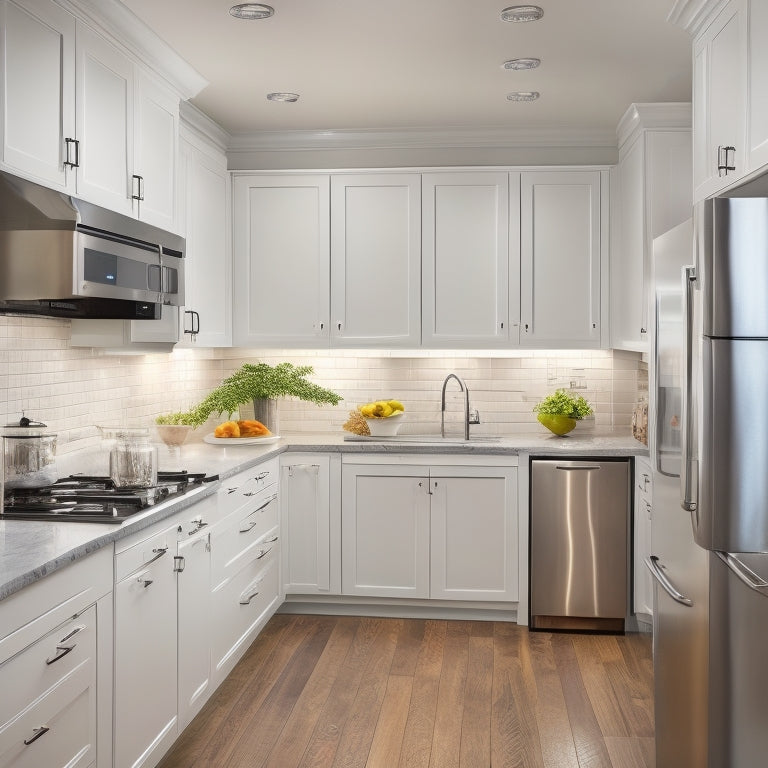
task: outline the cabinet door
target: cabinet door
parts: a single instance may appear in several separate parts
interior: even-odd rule
[[[634,612],[644,614],[647,618],[653,615],[653,580],[645,564],[645,560],[651,555],[652,501],[652,477],[650,463],[636,456],[635,462],[634,523],[634,560],[633,564],[634,586]]]
[[[190,537],[178,544],[177,553],[182,559],[177,579],[178,587],[178,705],[179,730],[184,729],[199,711],[211,693],[211,657],[210,602],[211,573],[210,562],[210,533]]]
[[[234,182],[234,341],[237,346],[327,346],[329,335],[330,263],[329,216],[329,177],[325,175],[296,176],[238,176]]]
[[[462,467],[459,474],[455,468],[430,469],[431,513],[431,565],[430,598],[455,600],[516,601],[518,597],[517,519],[517,493],[516,470],[511,468],[482,468],[474,469]]]
[[[181,342],[186,346],[209,347],[230,347],[232,343],[232,257],[229,233],[229,175],[226,169],[226,158],[222,153],[218,156],[200,149],[182,141],[182,188],[184,192],[183,225],[186,241],[184,329]]]
[[[143,73],[136,78],[134,121],[135,142],[132,187],[135,214],[143,221],[168,230],[176,231],[176,190],[179,122],[179,98]]]
[[[114,768],[134,768],[143,759],[154,764],[177,737],[177,587],[173,556],[176,542],[171,539],[175,528],[136,546],[146,550],[138,559],[148,564],[126,576],[115,585],[114,736]]]
[[[768,80],[768,47],[764,44],[768,36],[768,4],[761,0],[749,0],[748,29],[748,115],[749,155],[748,162],[749,170],[755,170],[768,164],[768,101],[765,97],[765,85]]]
[[[283,584],[286,593],[312,594],[329,594],[331,587],[331,571],[330,458],[322,455],[289,457],[281,468],[281,507],[283,524],[282,528],[285,532],[283,552]]]
[[[134,71],[132,62],[110,44],[79,21],[77,27],[77,131],[80,144],[80,162],[77,181],[77,194],[94,203],[127,215],[132,215],[130,174],[133,167],[133,123]]]
[[[75,19],[51,0],[27,0],[22,6],[12,0],[0,2],[0,67],[2,110],[2,161],[5,167],[31,177],[46,185],[74,191],[74,173],[68,176],[65,164],[65,138],[75,139]],[[74,145],[70,151],[74,160]]]
[[[401,467],[391,468],[375,467],[344,467],[342,483],[342,594],[388,597],[429,598],[429,512],[428,479],[422,467]]]
[[[331,338],[333,346],[395,346],[416,347],[420,344],[421,242],[421,183],[419,174],[362,174],[331,177]]]
[[[734,182],[746,172],[745,130],[746,88],[746,16],[742,0],[731,0],[694,45],[694,199],[699,200],[715,193]]]
[[[516,175],[496,172],[423,173],[422,182],[423,228],[422,233],[422,336],[424,345],[430,347],[452,346],[473,347],[504,346],[510,343],[510,322],[514,322],[517,297],[510,290],[510,272],[515,285],[517,272],[516,259],[510,257],[510,187],[516,200]],[[512,239],[512,254],[516,253],[517,243]]]
[[[600,342],[600,261],[601,246],[600,207],[601,197],[599,172],[577,171],[554,172],[545,171],[521,173],[521,343],[528,346],[597,347]]]

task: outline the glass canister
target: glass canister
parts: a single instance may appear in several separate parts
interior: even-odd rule
[[[23,415],[19,422],[7,425],[3,428],[4,488],[8,489],[19,488],[41,488],[55,483],[58,478],[56,463],[56,434],[45,434],[46,424],[33,421]]]
[[[114,442],[111,448],[109,462],[111,479],[117,488],[147,488],[157,485],[158,454],[156,446],[151,443],[148,429],[139,428],[133,429],[115,429],[112,435]]]

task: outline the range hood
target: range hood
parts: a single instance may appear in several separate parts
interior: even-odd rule
[[[134,219],[0,171],[0,313],[41,315],[55,317],[108,319],[158,319],[162,305],[181,306],[184,302],[184,238]]]

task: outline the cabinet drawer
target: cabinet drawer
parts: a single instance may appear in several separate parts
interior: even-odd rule
[[[96,754],[96,716],[95,661],[83,663],[46,695],[0,730],[0,768],[84,768],[93,764]]]
[[[242,650],[249,634],[270,609],[276,606],[279,592],[279,547],[275,544],[262,559],[252,561],[231,578],[220,584],[213,594],[214,617],[213,642],[213,656],[217,680],[226,675],[237,656],[238,651]]]
[[[4,694],[0,698],[0,724],[7,722],[30,704],[59,683],[83,662],[95,663],[96,635],[96,606],[91,606],[82,614],[65,622],[13,657],[0,667],[3,681]]]
[[[213,530],[211,536],[212,576],[214,586],[222,579],[235,572],[246,563],[256,549],[264,544],[265,535],[277,527],[279,511],[278,497],[276,489],[271,493],[260,495],[247,507],[230,516]]]
[[[279,460],[275,458],[222,481],[222,486],[218,493],[219,500],[224,516],[231,513],[254,500],[254,496],[276,491],[279,474]]]
[[[175,553],[177,536],[176,531],[177,525],[175,522],[159,533],[120,553],[115,556],[115,582],[119,582],[131,573],[160,559],[171,560]]]

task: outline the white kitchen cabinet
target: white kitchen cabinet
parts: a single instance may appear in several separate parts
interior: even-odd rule
[[[653,580],[644,562],[651,555],[652,507],[653,499],[651,466],[647,459],[635,456],[634,528],[634,552],[633,565],[634,587],[634,613],[639,615],[640,619],[649,622],[653,614]]]
[[[235,346],[252,347],[301,346],[328,346],[329,332],[330,270],[329,175],[235,176],[233,207],[234,231],[234,268],[236,276],[233,297],[233,338]]]
[[[718,192],[745,174],[747,167],[746,133],[747,41],[747,15],[744,0],[730,0],[694,42],[693,53],[693,123],[694,145],[693,167],[694,181],[694,200],[698,201]]]
[[[279,464],[276,458],[224,480],[217,494],[218,513],[221,518],[211,532],[211,674],[214,688],[218,687],[247,649],[249,645],[280,604],[280,550],[278,490]]]
[[[443,467],[430,467],[431,530],[430,553],[430,597],[436,599],[496,601],[514,601],[518,600],[517,537],[517,492],[516,469],[501,467]]]
[[[650,306],[652,240],[690,217],[692,212],[691,155],[691,104],[632,104],[618,125],[619,161],[614,173],[611,193],[613,217],[610,280],[611,318],[610,326],[611,348],[647,352],[648,311]]]
[[[109,768],[112,764],[111,735],[111,664],[109,655],[104,655],[104,645],[112,647],[111,615],[112,549],[105,548],[32,584],[0,603],[0,624],[3,628],[0,644],[0,683],[3,693],[0,703],[0,765],[4,768],[66,768]]]
[[[174,519],[184,518],[177,526],[178,538],[175,567],[177,575],[178,633],[177,647],[178,667],[178,732],[182,731],[192,720],[212,693],[213,687],[211,679],[211,625],[210,621],[211,603],[211,526],[217,516],[215,497],[208,497]]]
[[[180,341],[182,346],[199,347],[230,347],[232,343],[232,257],[230,235],[230,180],[224,151],[201,139],[190,131],[183,130],[181,145],[181,178],[182,202],[180,214],[180,224],[186,240],[184,326]]]
[[[342,593],[347,595],[515,602],[518,598],[517,550],[517,498],[516,467],[410,465],[398,464],[346,463],[342,471]]]
[[[344,466],[342,474],[342,594],[384,597],[429,598],[429,562],[430,514],[428,473],[424,468],[399,466],[395,468],[384,466],[354,467]]]
[[[83,23],[78,20],[76,53],[77,57],[76,84],[77,134],[79,158],[77,173],[77,194],[94,203],[126,215],[133,215],[132,171],[134,164],[134,119],[135,73],[133,63],[120,51]]]
[[[519,299],[519,174],[496,171],[449,172],[422,174],[422,340],[425,347],[499,347],[518,343]]]
[[[331,329],[331,345],[335,347],[358,346],[416,347],[420,344],[421,316],[421,182],[419,174],[363,174],[331,175]]]
[[[22,4],[11,0],[3,0],[0,4],[0,81],[5,86],[0,88],[2,151],[2,165],[7,170],[25,175],[42,184],[71,192],[75,191],[75,173],[65,165],[68,138],[70,157],[74,161],[75,117],[75,18],[52,0],[26,0]]]
[[[521,249],[521,312],[520,345],[536,347],[599,347],[601,339],[601,174],[597,171],[568,171],[529,171],[521,174],[521,206],[520,227]]]
[[[340,503],[336,486],[340,484],[340,460],[338,455],[311,453],[291,453],[282,454],[280,471],[281,527],[285,533],[282,550],[283,564],[283,589],[286,594],[341,594],[340,574]]]
[[[134,137],[135,141],[131,183],[132,187],[133,213],[140,219],[152,225],[168,230],[176,230],[176,186],[178,174],[179,142],[179,97],[145,72],[138,72],[135,81]]]
[[[764,44],[768,36],[768,4],[761,0],[746,0],[748,7],[747,45],[748,49],[748,147],[749,155],[747,161],[749,169],[753,171],[768,165],[768,101],[765,94],[765,85],[768,80],[768,47]]]
[[[177,526],[172,524],[135,544],[133,538],[125,541],[115,558],[114,719],[114,768],[150,767],[156,764],[177,736],[177,585],[174,556],[176,550]],[[137,533],[136,538],[147,534]]]
[[[71,323],[70,347],[90,347],[107,349],[115,353],[169,353],[179,338],[179,308],[166,305],[161,305],[161,317],[157,320],[101,320],[97,322],[91,320],[73,319]]]

